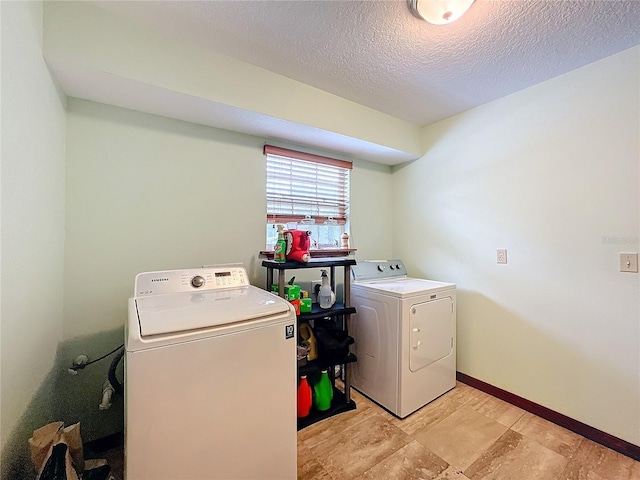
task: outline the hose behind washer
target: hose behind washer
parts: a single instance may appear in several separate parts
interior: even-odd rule
[[[123,357],[125,353],[124,345],[121,351],[116,354],[111,363],[108,372],[108,379],[111,384],[115,390],[116,393],[120,395],[124,395],[124,387],[119,381],[116,376],[116,369],[120,361]]]

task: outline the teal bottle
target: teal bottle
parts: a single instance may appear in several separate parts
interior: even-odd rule
[[[333,388],[328,375],[328,370],[322,370],[319,381],[314,386],[314,407],[320,411],[326,411],[331,407],[331,403],[333,396]]]

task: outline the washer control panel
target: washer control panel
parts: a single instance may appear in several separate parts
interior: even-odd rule
[[[351,270],[354,281],[363,281],[380,280],[392,278],[406,277],[407,275],[406,269],[403,262],[397,258],[392,260],[372,260],[360,261],[355,265],[351,267]]]
[[[241,265],[232,265],[206,266],[201,268],[178,270],[172,270],[140,273],[136,276],[134,293],[134,297],[201,291],[244,287],[249,286],[248,277],[245,268]]]

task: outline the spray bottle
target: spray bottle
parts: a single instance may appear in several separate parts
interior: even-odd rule
[[[326,270],[322,270],[321,281],[321,285],[318,294],[318,301],[320,308],[325,309],[330,309],[335,302],[335,294],[332,292]]]
[[[284,239],[284,231],[283,233],[284,228],[281,224],[277,226],[278,232],[278,238],[276,243],[274,247],[274,260],[277,262],[284,263],[286,260],[286,243]]]

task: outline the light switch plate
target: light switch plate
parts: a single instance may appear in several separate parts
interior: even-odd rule
[[[638,273],[638,253],[620,253],[620,271],[625,272]]]

